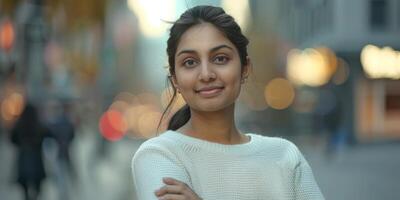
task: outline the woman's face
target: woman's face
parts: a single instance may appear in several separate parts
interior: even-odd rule
[[[178,90],[191,108],[198,111],[217,111],[233,105],[240,92],[242,79],[247,77],[248,73],[249,64],[243,68],[243,76],[241,73],[241,63],[238,52],[234,45],[213,25],[209,23],[201,23],[190,28],[183,34],[177,47],[175,58],[175,75],[173,78],[174,85]]]

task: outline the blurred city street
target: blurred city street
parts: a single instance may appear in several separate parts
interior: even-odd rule
[[[175,74],[174,58],[166,52],[171,25],[188,8],[200,5],[210,5],[222,8],[233,17],[250,43],[244,48],[252,67],[250,74],[240,81],[240,93],[234,101],[235,105],[235,125],[242,131],[286,138],[294,142],[304,154],[312,167],[316,180],[327,200],[400,200],[400,50],[400,0],[301,0],[223,0],[68,0],[0,0],[0,200],[34,199],[39,192],[39,200],[136,200],[131,170],[131,158],[142,142],[165,130],[173,115],[186,104],[187,99],[170,83],[171,74]],[[225,81],[217,75],[214,80]],[[211,55],[204,60],[212,61]],[[191,92],[199,90],[193,86]],[[180,46],[178,38],[175,45]]]

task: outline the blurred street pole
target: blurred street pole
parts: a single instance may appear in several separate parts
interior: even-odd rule
[[[34,102],[39,102],[46,96],[45,83],[45,74],[46,72],[44,62],[44,49],[46,41],[46,28],[43,16],[43,4],[41,0],[33,0],[28,7],[30,13],[26,20],[22,25],[22,38],[22,44],[20,45],[21,57],[18,73],[20,80],[24,83],[27,90],[27,95],[28,99]]]

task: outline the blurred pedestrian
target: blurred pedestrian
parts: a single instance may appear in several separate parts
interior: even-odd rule
[[[46,143],[47,152],[52,152],[55,154],[48,154],[48,158],[51,168],[51,173],[55,179],[56,183],[59,193],[59,200],[66,200],[70,199],[70,192],[71,194],[70,185],[71,181],[75,179],[76,177],[74,166],[71,160],[70,153],[70,146],[72,142],[75,135],[75,128],[73,123],[69,115],[69,107],[67,103],[63,103],[59,101],[52,101],[47,102],[47,110],[46,123],[50,130],[52,138],[52,142]]]
[[[62,166],[63,169],[66,169],[69,175],[74,175],[74,170],[73,165],[71,161],[70,154],[70,146],[72,142],[75,135],[75,128],[73,123],[69,116],[69,111],[67,103],[58,103],[53,106],[53,113],[51,117],[48,122],[48,126],[50,129],[52,135],[56,141],[58,146],[58,160]]]
[[[26,200],[36,200],[40,193],[42,180],[43,181],[46,177],[42,153],[42,143],[45,137],[49,135],[49,130],[40,122],[36,107],[33,105],[28,103],[25,107],[20,117],[11,131],[11,142],[18,148],[16,168],[17,176],[17,182],[22,186]]]

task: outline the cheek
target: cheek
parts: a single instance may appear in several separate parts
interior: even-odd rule
[[[241,79],[240,70],[234,70],[236,71],[231,70],[231,71],[226,72],[224,78],[225,76],[225,82],[229,84],[230,85],[231,85],[236,88],[238,86],[240,86]]]
[[[181,90],[187,90],[192,88],[194,83],[197,80],[189,73],[177,73],[176,76],[176,82],[178,86]]]
[[[229,82],[231,93],[234,97],[238,97],[240,93],[241,89],[241,77],[240,73],[234,73],[236,74],[232,74],[229,78],[230,79],[226,81],[228,82],[229,80]]]

